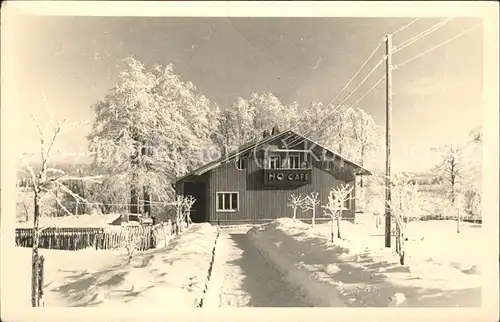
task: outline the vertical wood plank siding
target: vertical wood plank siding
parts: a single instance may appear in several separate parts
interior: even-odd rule
[[[246,159],[246,168],[240,171],[236,166],[236,160],[224,164],[200,176],[187,177],[184,181],[205,182],[206,192],[207,221],[217,224],[244,222],[256,222],[272,220],[277,218],[293,216],[293,210],[286,205],[291,194],[304,196],[313,192],[318,192],[321,203],[316,210],[316,218],[326,220],[330,217],[323,215],[322,205],[326,204],[329,193],[332,188],[337,187],[344,183],[348,183],[356,189],[354,172],[351,165],[344,164],[339,168],[326,170],[324,162],[313,160],[312,156],[308,155],[308,164],[312,166],[311,183],[300,186],[275,188],[263,185],[263,176],[262,169],[252,154],[240,157]],[[217,192],[239,192],[239,210],[235,212],[222,212],[216,210],[216,202]],[[353,199],[350,209],[344,211],[343,216],[345,220],[354,221],[356,204]],[[303,212],[298,208],[297,213],[297,219],[311,219],[312,211]],[[183,182],[177,182],[176,189],[179,194],[183,193]],[[294,149],[308,149],[305,145]],[[315,151],[316,155],[320,157],[319,151]],[[354,189],[353,196],[357,195]],[[336,165],[340,164],[335,160]],[[300,154],[302,159],[304,154]]]
[[[293,216],[293,210],[286,205],[291,194],[304,195],[317,191],[322,205],[326,203],[330,191],[333,187],[337,187],[346,182],[354,186],[355,175],[346,171],[340,172],[332,170],[325,170],[321,161],[315,161],[309,160],[309,164],[313,164],[311,183],[300,187],[284,188],[267,187],[263,185],[263,176],[261,169],[253,158],[247,158],[247,170],[238,170],[234,162],[227,163],[211,171],[208,186],[210,222],[219,223],[244,221],[255,222]],[[239,192],[239,212],[216,212],[216,195],[217,191],[232,192]],[[355,200],[350,209],[343,212],[343,219],[353,221],[355,216]],[[313,212],[309,211],[304,213],[298,208],[296,218],[311,218]],[[319,205],[316,211],[316,218],[328,218],[323,215],[323,209]]]

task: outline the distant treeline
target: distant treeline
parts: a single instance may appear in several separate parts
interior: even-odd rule
[[[443,177],[439,176],[435,176],[437,177],[419,178],[414,178],[409,180],[409,182],[412,184],[425,185],[438,185],[443,184],[444,180]]]

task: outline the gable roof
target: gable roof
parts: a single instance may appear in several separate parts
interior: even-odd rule
[[[291,130],[287,130],[274,135],[270,135],[262,139],[249,142],[232,151],[226,155],[205,164],[183,176],[177,179],[176,181],[181,181],[189,177],[196,175],[201,175],[230,161],[233,160],[239,156],[264,145],[286,136],[293,136],[299,139],[300,142],[307,141],[327,152],[334,155],[342,161],[350,165],[354,168],[357,175],[371,175],[371,172],[355,162],[351,161],[337,153],[312,140],[307,138],[303,135]]]

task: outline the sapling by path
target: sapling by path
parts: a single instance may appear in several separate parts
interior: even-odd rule
[[[421,201],[418,197],[418,184],[409,176],[405,174],[398,174],[392,180],[392,198],[389,204],[391,210],[391,214],[396,224],[396,251],[400,258],[400,264],[404,266],[405,258],[405,233],[406,225],[404,218],[421,208]]]
[[[315,224],[316,207],[320,204],[319,195],[317,192],[312,192],[312,193],[305,197],[302,203],[301,204],[301,208],[305,211],[311,210],[312,212],[312,225],[314,228]]]
[[[190,211],[196,200],[193,196],[186,197],[181,195],[177,195],[173,203],[176,209],[175,219],[174,217],[175,225],[175,233],[178,234],[183,231],[184,225],[185,223],[188,227],[192,222],[190,216]]]
[[[144,233],[144,227],[140,226],[132,226],[128,223],[122,223],[120,238],[121,242],[121,246],[126,250],[128,262],[129,263],[131,262],[134,252],[141,246],[142,240]]]
[[[182,227],[184,202],[184,197],[180,195],[177,195],[175,199],[175,206],[176,210],[175,221],[175,234],[177,235],[182,231]]]
[[[341,228],[342,212],[346,209],[345,204],[348,201],[354,199],[352,196],[353,187],[347,184],[342,184],[340,187],[334,188],[330,191],[326,205],[322,206],[324,213],[332,218],[331,225],[331,240],[333,243],[334,237],[334,231],[333,223],[335,219],[337,223],[337,238],[341,239]]]
[[[196,201],[196,200],[194,197],[190,196],[183,198],[183,205],[184,217],[188,228],[192,221],[190,216],[190,212],[192,207]]]
[[[293,209],[293,218],[295,221],[296,217],[296,213],[298,208],[302,205],[304,201],[304,197],[300,196],[302,195],[295,196],[297,195],[293,194],[289,197],[288,203],[287,205]]]

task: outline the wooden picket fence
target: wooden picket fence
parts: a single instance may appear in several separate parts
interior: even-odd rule
[[[92,247],[97,250],[116,249],[123,248],[125,244],[133,240],[138,250],[145,250],[155,248],[157,243],[161,242],[166,245],[174,233],[173,225],[169,222],[163,222],[153,226],[121,226],[106,228],[64,228],[60,227],[46,228],[41,231],[40,238],[40,248],[48,249],[67,250],[79,250]],[[24,228],[16,229],[15,241],[17,246],[24,247],[32,247],[33,243],[33,229]]]
[[[40,248],[64,250],[78,250],[94,246],[97,240],[97,236],[102,232],[102,228],[47,228],[42,230],[40,236]],[[33,247],[33,229],[27,228],[20,228],[16,229],[15,238],[16,246],[27,247]]]

